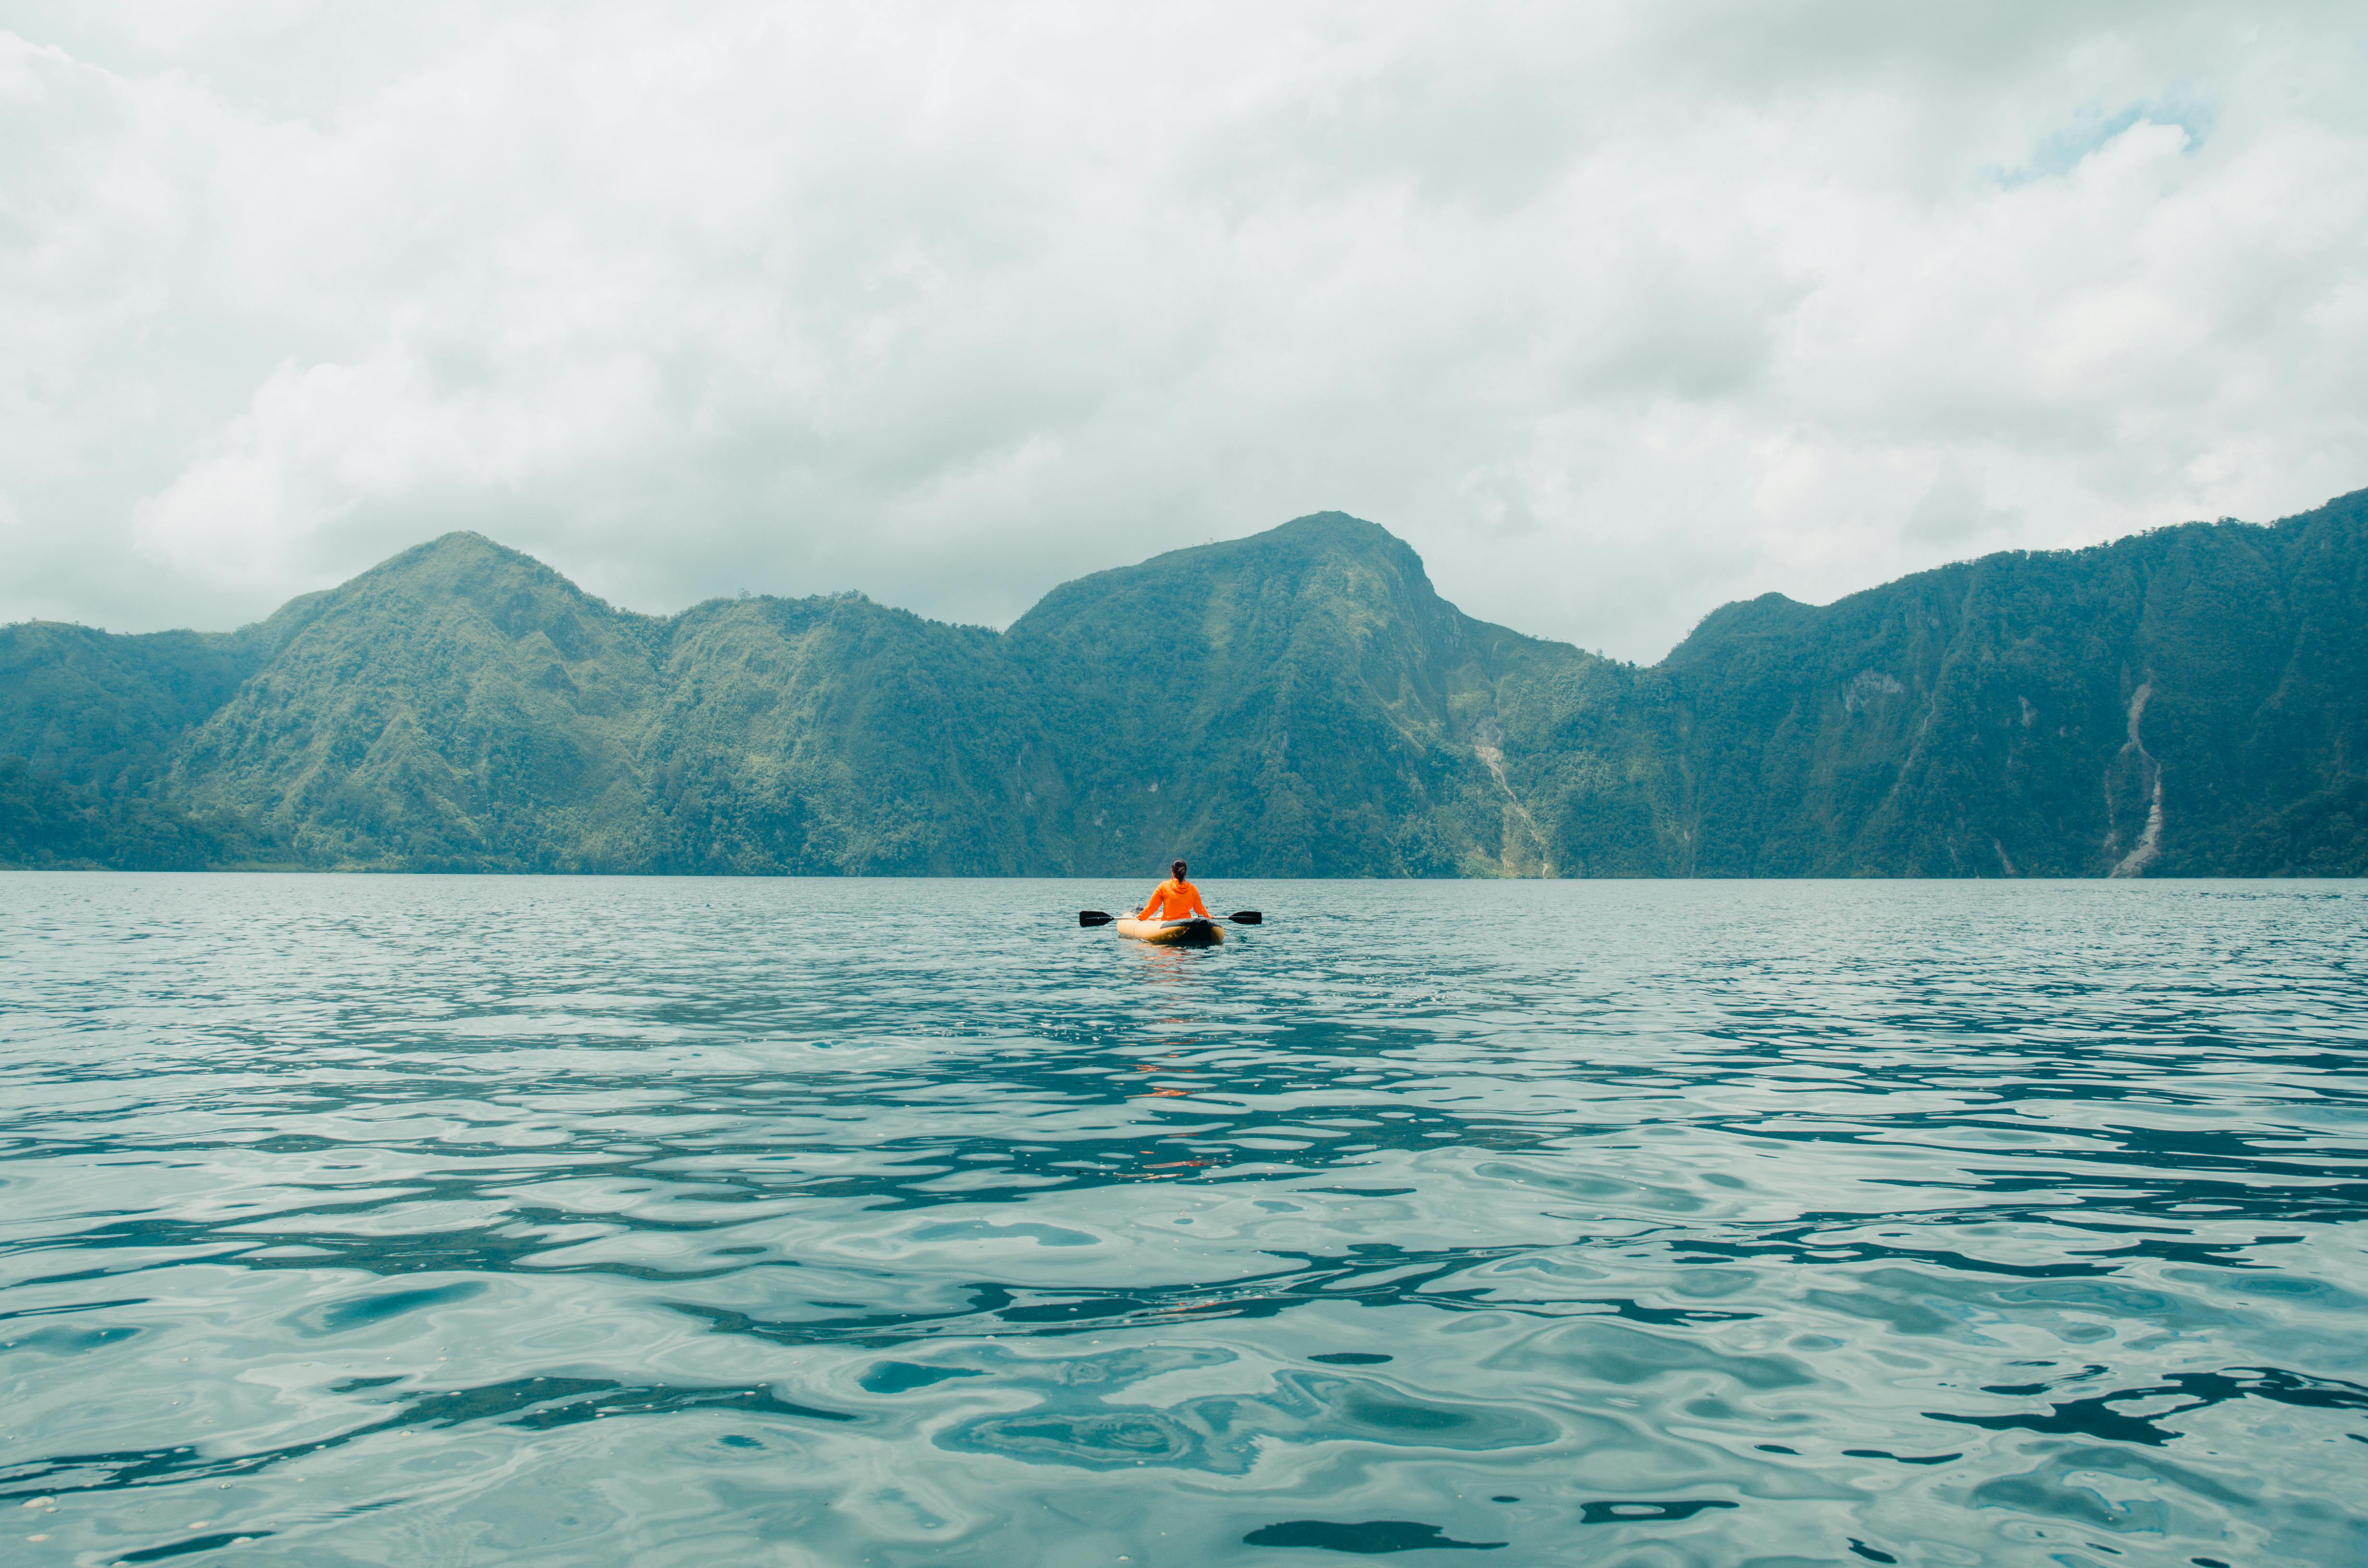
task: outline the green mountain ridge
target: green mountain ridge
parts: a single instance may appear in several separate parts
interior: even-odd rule
[[[472,533],[446,534],[237,632],[119,635],[35,621],[0,629],[0,864],[633,873],[1139,875],[1182,853],[1214,876],[2358,875],[2367,870],[2368,491],[2276,524],[2184,524],[2078,551],[1992,554],[1811,608],[1774,595],[1715,609],[1657,666],[1631,666],[1473,619],[1438,596],[1414,551],[1376,525],[1331,512],[1061,585],[1006,631],[939,623],[857,597],[714,599],[665,618],[618,610],[538,562]]]

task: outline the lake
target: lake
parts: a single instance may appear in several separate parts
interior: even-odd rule
[[[1212,950],[1152,949],[1074,918],[1144,895],[1139,882],[5,875],[0,891],[0,1561],[43,1563],[1311,1564],[1402,1551],[1407,1563],[2328,1565],[2368,1561],[2368,893],[2352,883],[1202,883],[1220,908],[1263,907],[1269,921]]]

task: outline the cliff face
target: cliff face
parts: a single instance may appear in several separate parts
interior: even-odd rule
[[[1216,875],[2097,875],[2349,873],[2368,869],[2366,492],[2281,524],[2186,525],[2084,551],[1988,556],[1812,608],[1772,596],[1717,610],[1658,667],[1627,666],[1471,619],[1438,597],[1411,550],[1376,526],[1333,513],[1062,585],[1005,633],[934,623],[858,597],[716,600],[667,619],[617,611],[534,561],[471,534],[446,535],[239,633],[126,637],[35,623],[0,631],[0,756],[25,758],[5,794],[27,804],[0,826],[0,862],[120,864],[256,859],[381,869],[834,873],[1140,874],[1181,853]],[[145,849],[108,847],[133,817]]]

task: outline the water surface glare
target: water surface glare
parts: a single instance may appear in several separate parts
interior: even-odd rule
[[[1224,907],[1264,906],[1271,923],[1211,951],[1155,950],[1074,922],[1144,883],[8,875],[0,880],[0,1557],[13,1563],[1310,1564],[1374,1554],[1511,1564],[2354,1564],[2368,1562],[2368,1006],[2362,889],[2332,883],[1214,883]]]

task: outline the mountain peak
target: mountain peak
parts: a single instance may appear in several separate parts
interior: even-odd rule
[[[1097,625],[1104,635],[1137,642],[1156,624],[1163,637],[1188,624],[1206,635],[1258,605],[1356,599],[1436,599],[1418,554],[1383,527],[1335,510],[1306,515],[1255,534],[1172,551],[1136,564],[1095,573],[1055,586],[1011,626],[1009,634],[1024,642],[1063,626]]]
[[[1298,517],[1267,531],[1271,534],[1322,533],[1343,537],[1377,537],[1395,540],[1395,536],[1381,525],[1338,510],[1326,510]]]
[[[609,609],[547,562],[473,531],[454,530],[397,553],[331,592],[339,600],[390,593],[489,603],[512,600],[521,595]]]
[[[379,571],[400,567],[416,568],[427,564],[448,565],[463,562],[493,562],[528,566],[558,574],[539,560],[473,530],[451,530],[396,554],[372,570]]]
[[[1806,623],[1817,614],[1815,608],[1772,591],[1748,600],[1733,601],[1710,611],[1662,662],[1664,667],[1684,665],[1704,657],[1739,639],[1788,632]]]
[[[1340,511],[1325,511],[1299,517],[1267,531],[1235,542],[1247,544],[1262,540],[1310,545],[1366,554],[1388,554],[1412,561],[1417,571],[1420,570],[1419,557],[1410,545],[1382,525]]]

